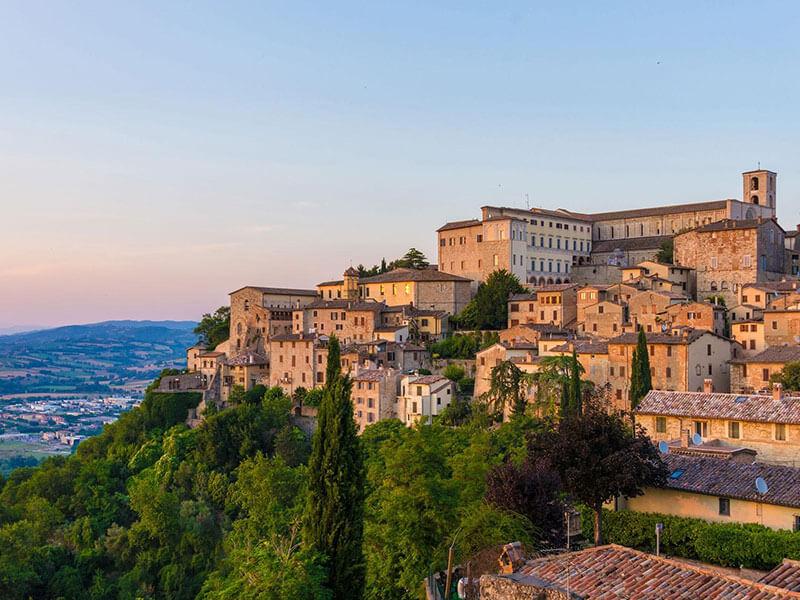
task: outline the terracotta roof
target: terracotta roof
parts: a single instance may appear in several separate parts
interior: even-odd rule
[[[375,283],[416,281],[420,282],[433,281],[460,281],[471,282],[470,279],[456,275],[447,273],[431,268],[419,269],[399,268],[374,276],[360,279],[358,284]]]
[[[392,333],[404,329],[408,327],[407,325],[387,325],[378,327],[373,330],[377,333]]]
[[[793,591],[800,591],[800,561],[788,559],[784,559],[781,565],[780,565],[759,579],[759,583],[770,585]]]
[[[327,336],[321,336],[315,333],[296,333],[292,334],[284,334],[274,335],[270,337],[270,342],[293,341],[313,341],[319,339],[327,339]]]
[[[725,574],[714,569],[649,554],[614,544],[531,560],[509,579],[520,580],[527,576],[533,578],[531,585],[537,585],[537,580],[542,580],[565,590],[568,584],[570,591],[580,597],[595,600],[616,600],[625,599],[648,600],[662,600],[670,598],[703,599],[746,599],[773,600],[791,598],[800,598],[800,594],[765,584]]]
[[[800,424],[800,397],[785,396],[780,400],[776,400],[770,395],[756,395],[720,393],[686,392],[652,390],[645,396],[636,410],[638,414],[725,419],[754,422]]]
[[[226,356],[224,352],[213,351],[210,351],[206,352],[202,352],[198,354],[198,357],[204,357],[213,358],[222,356]]]
[[[667,477],[666,488],[707,495],[727,497],[795,508],[800,508],[800,468],[774,465],[759,462],[745,463],[715,458],[671,454],[661,455],[671,474]],[[763,495],[758,492],[755,486],[756,477],[761,477],[768,483],[768,491]]]
[[[700,233],[715,232],[719,231],[751,229],[757,228],[770,221],[777,223],[774,219],[725,219],[697,227],[689,232],[694,231]]]
[[[573,342],[576,353],[581,354],[608,354],[608,343],[603,341],[589,340],[577,340]],[[551,348],[551,351],[571,353],[572,349],[569,343]]]
[[[786,281],[764,282],[743,284],[741,289],[752,288],[768,291],[785,291],[790,292],[796,290],[800,285],[800,281],[796,280],[784,280]]]
[[[599,253],[613,252],[618,249],[622,251],[651,250],[655,250],[659,249],[663,243],[672,239],[672,236],[654,236],[594,241],[592,248],[592,254]]]
[[[409,383],[414,384],[418,384],[429,385],[437,383],[443,381],[448,381],[447,378],[440,375],[433,374],[431,375],[418,376],[417,378],[411,380]]]
[[[263,365],[267,364],[267,359],[263,356],[254,352],[247,352],[232,358],[229,358],[225,363],[231,366]]]
[[[439,232],[453,229],[457,229],[479,225],[481,224],[481,221],[477,219],[471,219],[467,220],[448,222],[436,231]]]
[[[718,338],[713,332],[703,329],[686,328],[682,328],[688,335],[672,335],[660,333],[646,333],[645,337],[648,344],[679,344],[692,343],[704,335],[713,335]],[[610,339],[608,343],[615,344],[636,344],[638,340],[638,333],[629,332]]]
[[[317,290],[270,287],[250,286],[244,286],[228,294],[231,295],[246,289],[254,289],[266,294],[300,296],[318,296]]]
[[[343,280],[330,280],[332,281],[328,281],[322,282],[317,284],[318,287],[329,286],[340,286],[344,284]]]
[[[724,459],[730,459],[739,456],[745,456],[750,458],[749,462],[755,461],[756,451],[748,448],[742,447],[724,445],[720,440],[709,440],[697,445],[691,443],[686,446],[682,446],[682,440],[675,440],[668,442],[669,453],[678,455]]]
[[[578,284],[570,283],[563,283],[561,284],[549,284],[538,286],[531,286],[532,291],[534,294],[544,292],[560,292],[568,289],[575,288],[579,287]]]
[[[784,363],[792,361],[800,361],[800,346],[795,345],[791,346],[773,346],[766,349],[759,353],[748,357],[739,358],[731,361],[733,363]]]
[[[522,293],[510,294],[509,298],[509,302],[514,301],[532,301],[536,300],[536,292],[531,292],[529,293]]]
[[[357,311],[383,311],[387,306],[382,302],[339,299],[332,299],[328,300],[318,299],[295,310],[320,309],[335,309]]]
[[[640,217],[661,215],[699,211],[717,210],[726,208],[727,200],[720,200],[703,202],[660,206],[590,214],[583,215],[593,221],[599,221],[620,219],[632,217]],[[571,214],[577,215],[580,213],[572,213]]]
[[[367,370],[363,370],[351,378],[355,381],[381,381],[390,376],[395,375],[397,371],[382,369],[369,369]]]

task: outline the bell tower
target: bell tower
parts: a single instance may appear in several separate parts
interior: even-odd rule
[[[345,271],[343,276],[344,298],[348,300],[358,300],[359,294],[359,286],[358,288],[359,276],[358,271],[351,266]]]
[[[746,203],[763,206],[772,209],[774,214],[776,203],[776,182],[777,174],[771,171],[759,169],[754,171],[749,171],[742,174],[743,180],[743,193],[742,200]]]

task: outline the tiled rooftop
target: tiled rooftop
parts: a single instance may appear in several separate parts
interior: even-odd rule
[[[481,224],[481,221],[477,219],[468,219],[470,220],[465,220],[449,222],[444,225],[437,230],[439,232],[453,229],[457,229],[479,225]]]
[[[318,296],[318,292],[314,290],[287,288],[253,286],[245,286],[230,293],[233,294],[246,289],[254,289],[266,294],[295,296]]]
[[[672,239],[672,236],[648,236],[644,237],[605,240],[599,240],[595,242],[592,247],[592,253],[599,253],[612,252],[618,249],[625,251],[644,250],[659,249],[663,243]]]
[[[800,360],[800,346],[774,346],[767,348],[761,352],[754,355],[733,360],[730,362],[737,363],[783,363]]]
[[[433,268],[418,269],[404,268],[398,268],[381,274],[359,279],[359,284],[376,283],[384,283],[414,281],[419,282],[454,281],[471,281],[470,279],[456,275],[440,271]]]
[[[720,393],[688,392],[652,390],[645,397],[635,411],[639,414],[736,420],[754,422],[800,424],[800,397],[785,396],[777,401],[770,395],[756,395]]]
[[[673,335],[658,333],[645,333],[647,344],[678,344],[691,343],[706,334],[715,335],[707,330],[687,328],[682,328],[688,335]],[[610,344],[636,344],[638,339],[638,333],[631,332],[620,335],[609,340]]]
[[[691,203],[659,206],[647,208],[642,208],[581,215],[581,213],[573,213],[566,211],[568,214],[584,216],[593,221],[598,221],[620,219],[631,217],[638,217],[651,216],[699,211],[726,209],[727,200],[718,200],[695,203]]]
[[[618,545],[613,544],[531,560],[511,577],[529,576],[555,585],[565,590],[568,584],[570,591],[582,598],[594,600],[662,600],[679,598],[694,600],[717,599],[747,599],[770,600],[800,598],[800,593],[726,574],[710,568],[686,563],[663,557],[659,557]]]
[[[661,456],[672,474],[667,477],[666,488],[701,494],[753,501],[796,508],[800,508],[800,468],[774,465],[756,462],[746,463],[709,457],[688,456],[670,453]],[[762,477],[768,484],[767,494],[759,494],[755,486],[756,477]]]
[[[800,592],[800,561],[788,559],[784,559],[781,565],[775,568],[760,579],[759,583],[771,585],[790,590]]]

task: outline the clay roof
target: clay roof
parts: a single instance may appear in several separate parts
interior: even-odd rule
[[[265,357],[255,352],[247,352],[234,357],[230,358],[225,362],[231,366],[264,365],[268,363]]]
[[[766,349],[759,353],[751,356],[740,358],[730,361],[733,363],[784,363],[794,361],[800,361],[800,346],[795,345],[793,346],[773,346]]]
[[[246,289],[254,289],[266,294],[300,296],[318,296],[318,292],[315,290],[271,287],[250,286],[244,286],[228,294],[231,295]]]
[[[679,344],[692,343],[704,335],[709,334],[717,337],[721,337],[707,330],[690,328],[681,328],[687,335],[673,335],[661,333],[645,333],[647,344]],[[638,333],[629,332],[610,339],[608,343],[615,344],[636,344],[638,340]]]
[[[686,446],[682,446],[682,440],[673,440],[669,442],[669,453],[678,455],[724,459],[730,459],[737,456],[745,455],[751,458],[751,462],[755,459],[756,451],[748,448],[742,447],[724,445],[720,440],[708,440],[696,445],[691,443]]]
[[[593,221],[599,221],[641,217],[700,211],[717,210],[726,208],[727,200],[718,200],[703,202],[660,206],[590,214],[583,215]],[[577,215],[580,213],[572,213],[571,214]]]
[[[665,236],[653,236],[630,238],[594,241],[592,248],[592,254],[598,253],[613,252],[618,249],[624,251],[649,250],[656,250],[660,248],[663,243],[672,239],[672,236],[667,235]]]
[[[323,282],[317,284],[318,287],[329,286],[340,286],[344,284],[343,280],[332,280]]]
[[[197,355],[200,357],[204,357],[213,358],[222,356],[226,356],[224,352],[212,351],[208,351],[206,352],[202,352]]]
[[[477,219],[468,219],[470,220],[465,220],[449,222],[444,225],[436,231],[439,232],[454,229],[460,229],[460,228],[476,226],[481,224],[481,221]]]
[[[772,220],[777,226],[777,222],[773,219],[759,219],[725,219],[697,227],[691,231],[702,233],[731,230],[755,229]]]
[[[383,369],[369,369],[367,370],[363,370],[351,378],[355,381],[373,381],[371,382],[381,381],[392,375],[396,374],[396,371]]]
[[[608,354],[608,343],[603,341],[591,340],[577,340],[573,342],[576,353],[581,354]],[[565,352],[571,352],[572,350],[569,343],[551,348],[550,351]]]
[[[448,381],[447,378],[440,375],[434,374],[430,375],[419,376],[411,380],[409,383],[415,384],[419,384],[428,385],[435,384],[444,381]]]
[[[800,424],[800,397],[785,396],[780,400],[776,400],[770,395],[688,392],[652,390],[642,400],[636,411],[639,414],[738,420],[743,421],[773,423]]]
[[[539,207],[535,207],[527,209],[501,206],[487,206],[480,207],[486,209],[504,211],[512,211],[517,214],[513,215],[513,218],[523,218],[522,214],[528,214],[569,220],[582,221],[589,221],[590,219],[585,215],[568,211],[560,208],[555,210]]]
[[[530,292],[528,293],[521,293],[511,294],[509,297],[509,302],[514,301],[531,301],[536,300],[536,292]]]
[[[291,334],[281,334],[270,336],[270,342],[293,341],[313,341],[319,339],[327,339],[327,336],[321,336],[315,333],[295,333]]]
[[[786,281],[764,282],[743,284],[741,288],[753,288],[768,291],[785,291],[790,292],[796,290],[800,285],[800,281],[796,280],[784,280]]]
[[[340,299],[332,299],[328,300],[318,299],[308,304],[303,306],[295,310],[316,309],[341,309],[355,311],[381,311],[387,307],[383,302]]]
[[[564,291],[568,289],[575,288],[579,287],[578,284],[570,283],[564,283],[560,284],[548,284],[537,286],[531,286],[532,291],[534,294],[542,292],[560,292]]]
[[[382,274],[370,277],[360,279],[358,284],[373,283],[398,282],[412,281],[423,282],[448,281],[460,281],[471,282],[470,279],[456,275],[447,273],[431,268],[419,269],[401,268],[397,268]]]
[[[403,329],[409,327],[406,325],[383,325],[385,326],[378,327],[373,330],[377,333],[392,333]]]
[[[542,580],[565,590],[568,584],[570,591],[580,597],[601,600],[635,599],[640,600],[662,600],[668,598],[727,598],[747,598],[765,600],[800,598],[799,593],[723,573],[718,570],[663,557],[659,557],[614,544],[531,560],[510,578],[518,580],[527,576],[535,579],[531,583],[536,586],[536,580]]]
[[[780,565],[759,579],[759,583],[770,585],[793,591],[800,591],[800,561],[788,559],[784,559],[781,565]]]
[[[671,474],[667,478],[666,488],[695,493],[761,502],[776,505],[800,508],[800,468],[755,462],[745,463],[708,457],[688,456],[671,454],[661,455]],[[762,477],[768,484],[767,494],[759,494],[755,486],[756,477]]]

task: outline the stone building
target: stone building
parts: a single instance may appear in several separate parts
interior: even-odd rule
[[[352,391],[351,395],[354,407],[354,415],[360,434],[368,426],[379,421],[396,417],[396,404],[399,387],[400,373],[393,369],[361,369],[352,376]]]
[[[584,311],[584,319],[579,325],[579,330],[594,337],[607,338],[615,337],[625,332],[626,327],[629,323],[628,311],[627,306],[617,303],[609,301],[602,301],[589,306]]]
[[[661,324],[668,328],[679,327],[687,327],[711,331],[721,336],[725,335],[726,323],[726,310],[723,306],[707,302],[683,302],[675,304],[670,304],[658,315]]]
[[[742,347],[741,354],[744,357],[754,355],[766,349],[765,334],[764,324],[763,320],[744,320],[734,322],[731,326],[731,337]]]
[[[440,375],[407,375],[401,378],[400,387],[400,394],[397,400],[397,417],[409,427],[417,423],[430,424],[434,416],[439,415],[455,398],[456,389],[455,383]]]
[[[554,284],[552,285],[537,286],[531,293],[521,294],[512,294],[508,302],[508,323],[509,327],[521,324],[548,324],[566,328],[574,327],[577,314],[577,286],[573,284]]]
[[[681,391],[703,390],[704,380],[708,378],[713,381],[713,388],[720,391],[728,391],[730,383],[729,361],[734,357],[734,342],[706,330],[679,329],[668,333],[646,334],[653,389]],[[637,333],[627,333],[608,340],[609,383],[615,407],[622,410],[630,410],[629,399],[631,364],[638,337]]]
[[[674,259],[677,264],[695,269],[696,274],[698,299],[721,294],[728,306],[736,306],[741,286],[758,282],[781,280],[785,275],[784,232],[774,219],[762,219],[738,220],[725,219],[676,235],[674,243]]]
[[[457,314],[468,304],[472,295],[472,281],[464,277],[433,268],[420,269],[398,268],[372,277],[359,277],[358,272],[351,267],[345,272],[342,280],[329,281],[318,284],[317,288],[323,300],[377,301],[390,306],[409,305],[422,310],[444,311],[450,314]]]
[[[318,293],[314,290],[291,289],[268,287],[247,286],[230,293],[230,355],[234,356],[240,353],[251,351],[265,356],[269,340],[272,335],[292,333],[292,310],[310,303],[317,299]]]
[[[667,330],[662,315],[671,305],[684,303],[686,299],[683,295],[670,292],[642,291],[629,298],[628,305],[629,319],[634,329],[642,328],[647,332],[658,332]]]
[[[770,309],[763,311],[764,329],[764,340],[767,347],[782,345],[795,345],[800,344],[800,309],[778,310]]]
[[[570,215],[565,211],[553,211],[539,208],[529,209],[483,206],[482,218],[448,223],[437,230],[438,264],[440,270],[464,276],[476,282],[484,281],[493,271],[504,269],[516,275],[521,282],[544,284],[562,283],[569,280],[572,266],[588,261],[591,250],[591,224],[583,217]]]
[[[269,344],[270,367],[269,382],[270,387],[281,387],[287,394],[292,395],[297,388],[310,389],[324,385],[327,361],[327,337],[312,333],[296,333],[271,336]]]
[[[800,361],[800,346],[794,345],[790,346],[777,346],[768,348],[760,352],[731,360],[731,393],[752,393],[756,391],[769,390],[772,386],[771,377],[781,372],[787,363]],[[800,392],[800,390],[790,390],[794,392]]]
[[[293,333],[315,333],[321,335],[336,335],[342,343],[370,341],[376,337],[375,331],[382,326],[381,319],[382,311],[387,307],[383,302],[356,300],[326,300],[318,299],[292,311]]]
[[[684,431],[689,430],[690,434],[698,434],[706,441],[716,439],[724,447],[745,447],[757,451],[757,460],[797,466],[800,449],[800,397],[786,396],[777,385],[771,395],[747,395],[731,393],[701,392],[685,392],[652,390],[641,402],[635,413],[636,422],[643,427],[654,442],[680,439]]]

